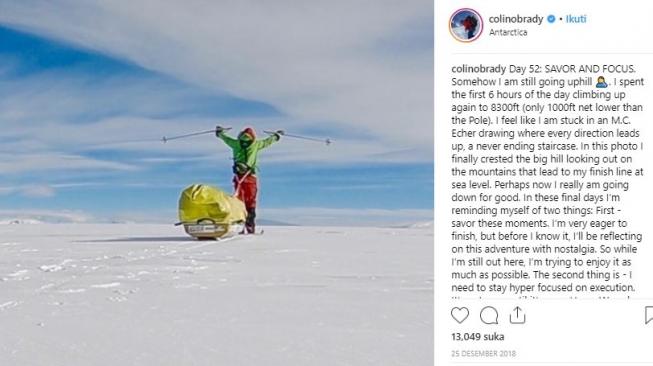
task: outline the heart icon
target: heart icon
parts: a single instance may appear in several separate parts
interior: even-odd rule
[[[451,311],[451,315],[454,320],[455,320],[460,324],[461,324],[467,319],[469,315],[469,311],[468,308],[464,307],[453,307]]]

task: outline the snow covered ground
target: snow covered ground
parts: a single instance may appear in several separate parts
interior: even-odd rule
[[[184,236],[182,228],[161,225],[118,224],[36,224],[32,225],[0,225],[0,365],[268,365],[433,365],[433,226],[399,229],[294,227],[267,227],[263,236],[240,237],[221,242],[196,241]]]

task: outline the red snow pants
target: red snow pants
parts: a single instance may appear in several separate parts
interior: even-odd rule
[[[238,193],[237,198],[244,202],[247,212],[247,216],[245,226],[248,233],[255,233],[255,225],[256,209],[258,185],[256,176],[250,174],[244,178],[242,175],[235,175],[233,179],[234,189]]]
[[[256,176],[250,174],[242,180],[242,175],[235,175],[233,179],[234,191],[238,192],[237,196],[240,200],[244,202],[246,209],[256,208],[257,198],[258,184]]]

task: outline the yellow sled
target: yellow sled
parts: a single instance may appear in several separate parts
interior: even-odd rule
[[[211,186],[199,184],[195,184],[185,189],[181,194],[179,201],[179,225],[183,225],[187,234],[199,239],[213,239],[229,237],[239,233],[243,228],[247,213],[243,202],[219,189]]]

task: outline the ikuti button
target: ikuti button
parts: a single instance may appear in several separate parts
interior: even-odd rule
[[[645,324],[647,325],[653,323],[653,306],[646,306],[645,309]]]

